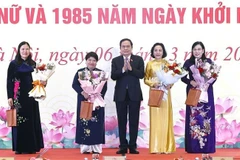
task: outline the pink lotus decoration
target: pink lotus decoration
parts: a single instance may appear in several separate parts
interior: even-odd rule
[[[139,148],[148,148],[149,146],[149,131],[143,131],[143,133],[142,137],[138,136],[137,139],[137,144]]]
[[[49,123],[52,124],[54,126],[56,126],[56,128],[61,128],[67,126],[74,125],[71,122],[74,112],[70,113],[68,110],[65,114],[61,109],[57,112],[59,113],[54,113],[52,114],[52,118],[53,120]]]
[[[238,136],[240,132],[240,123],[237,123],[236,120],[234,120],[230,123],[224,118],[217,118],[215,124],[216,122],[216,145],[223,145],[225,144],[232,145],[238,142],[240,142],[240,138]]]
[[[179,113],[181,117],[180,118],[178,122],[177,120],[174,126],[173,126],[175,138],[176,144],[176,148],[179,148],[180,146],[179,142],[180,143],[182,142],[182,138],[184,138],[185,132],[185,121],[186,111],[184,109],[180,109],[179,112]]]
[[[62,133],[60,133],[58,129],[56,130],[51,129],[49,132],[49,130],[47,131],[43,134],[44,144],[45,148],[52,148],[54,146],[58,146],[56,147],[62,148],[63,146],[64,145],[60,142],[62,141],[64,137],[63,137]]]
[[[63,136],[68,139],[74,139],[75,137],[76,131],[76,127],[74,126],[75,127],[71,126],[65,126],[64,128],[65,132],[63,132]]]
[[[6,121],[6,112],[7,108],[3,107],[0,107],[0,120],[4,121],[5,123]]]
[[[0,139],[2,139],[4,141],[9,141],[10,139],[11,138],[7,137],[11,130],[12,129],[8,127],[4,124],[0,124]]]
[[[115,136],[117,135],[114,134],[110,134],[112,135],[105,135],[106,141],[104,145],[103,144],[103,148],[118,148],[119,144],[119,138]]]
[[[147,113],[146,112],[145,108],[142,106],[140,109],[139,125],[139,127],[140,130],[145,130],[149,128],[149,118]]]
[[[107,131],[111,131],[115,129],[117,126],[118,128],[118,121],[116,116],[107,116],[105,119],[105,130]]]
[[[178,137],[184,137],[185,131],[185,121],[181,121],[181,119],[179,122],[178,120],[174,126],[174,135]]]
[[[137,139],[137,144],[138,148],[148,148],[148,141],[143,139],[142,137],[138,136]]]
[[[140,108],[139,123],[139,130],[148,130],[149,128],[149,117],[147,112],[146,111],[144,106],[142,104]],[[129,120],[127,123],[127,133],[129,133]]]
[[[178,120],[174,126],[173,125],[174,131],[174,135],[180,137],[184,137],[185,131],[185,119],[186,113],[184,109],[181,109],[179,112],[179,113],[181,117],[179,120],[179,122]]]
[[[176,148],[180,148],[180,144],[177,143],[175,144]]]
[[[227,98],[223,99],[221,98],[217,98],[216,102],[215,103],[215,107],[216,115],[219,115],[224,116],[222,115],[232,113],[236,110],[236,106],[234,106],[234,99]]]
[[[42,132],[44,133],[44,132],[48,130],[46,125],[43,123],[41,123]]]

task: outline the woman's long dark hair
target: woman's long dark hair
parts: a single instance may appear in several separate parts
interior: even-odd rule
[[[17,53],[15,57],[15,61],[16,61],[18,65],[21,65],[24,61],[21,57],[20,50],[21,47],[26,44],[27,45],[28,45],[30,49],[30,46],[28,42],[24,41],[22,42],[18,45],[18,48]],[[35,67],[36,64],[35,61],[32,60],[32,56],[31,52],[25,61],[25,62],[30,65]]]
[[[193,65],[195,62],[195,58],[193,54],[193,49],[196,47],[194,46],[200,45],[204,51],[204,53],[203,53],[201,58],[203,62],[206,58],[205,51],[205,47],[203,43],[201,41],[197,41],[195,42],[194,42],[192,46],[191,53],[190,61]]]

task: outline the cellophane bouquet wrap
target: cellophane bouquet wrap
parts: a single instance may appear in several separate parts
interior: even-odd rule
[[[200,59],[195,59],[195,64],[191,66],[190,65],[190,70],[191,70],[193,74],[192,75],[194,79],[197,83],[198,84],[197,89],[199,89],[201,90],[201,94],[199,100],[199,102],[208,103],[208,92],[207,92],[209,85],[213,83],[216,79],[217,78],[221,68],[222,67],[218,65],[212,62],[213,63],[208,62],[207,60],[203,61]]]
[[[90,71],[86,69],[82,71],[79,71],[78,73],[79,77],[78,81],[79,80],[81,87],[85,93],[86,92],[89,96],[88,101],[93,103],[93,109],[94,111],[96,107],[103,107],[106,105],[104,100],[101,94],[101,92],[108,78],[108,74],[106,72],[102,71]]]
[[[48,148],[44,148],[37,156],[29,158],[29,160],[50,160],[50,159],[43,157],[42,156],[50,149]]]
[[[36,101],[41,101],[45,99],[46,98],[46,94],[45,87],[41,82],[42,81],[46,81],[54,74],[55,70],[56,67],[54,63],[48,63],[46,64],[37,64],[35,69],[32,75],[34,80],[32,84],[33,84],[34,87],[33,88],[29,93],[29,97],[34,97]]]
[[[160,82],[160,89],[165,92],[164,93],[163,100],[165,100],[167,99],[168,91],[166,88],[167,85],[171,85],[175,83],[180,79],[189,73],[181,66],[181,63],[173,62],[175,63],[169,64],[165,64],[161,65],[160,69],[157,71],[156,72],[157,77],[159,82]]]

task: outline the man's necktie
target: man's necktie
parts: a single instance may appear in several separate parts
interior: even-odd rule
[[[125,62],[127,65],[128,61],[128,57],[125,58]],[[127,67],[126,72],[128,72],[128,68]]]

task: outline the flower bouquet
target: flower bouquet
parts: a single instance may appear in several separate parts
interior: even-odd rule
[[[171,85],[175,83],[181,78],[188,74],[188,73],[181,65],[181,63],[173,62],[175,63],[170,64],[162,65],[158,71],[156,71],[156,74],[160,83],[160,89],[164,91],[163,101],[167,99],[168,91],[166,88],[167,85]]]
[[[209,85],[213,83],[216,79],[217,78],[221,68],[221,66],[219,66],[213,63],[213,62],[211,63],[205,60],[205,61],[200,60],[196,59],[195,60],[195,65],[190,66],[190,70],[191,70],[193,74],[192,75],[194,79],[198,84],[197,89],[199,89],[201,90],[201,94],[199,100],[200,102],[207,103],[208,101],[208,94],[207,92]]]
[[[46,81],[52,76],[55,71],[55,64],[51,63],[47,63],[49,64],[37,64],[35,71],[33,72],[33,76],[35,80],[32,83],[34,87],[33,88],[28,94],[29,94],[29,97],[34,97],[36,101],[40,101],[45,99],[46,97],[45,85],[42,84],[42,81]]]
[[[78,73],[79,77],[78,81],[79,80],[81,87],[85,93],[86,92],[89,96],[88,101],[93,103],[93,109],[94,111],[96,107],[104,107],[105,105],[105,103],[101,94],[102,89],[108,78],[108,74],[103,71],[90,71],[86,69],[82,71],[80,71]]]

